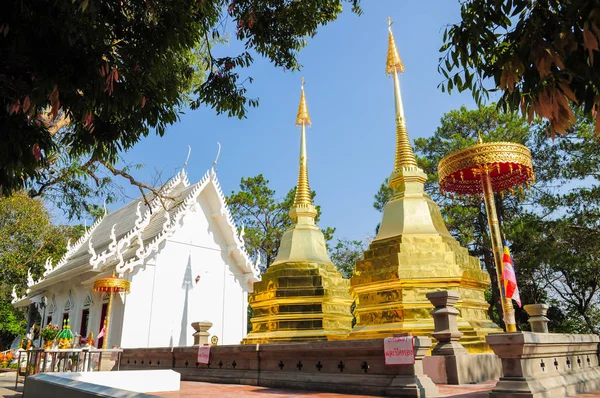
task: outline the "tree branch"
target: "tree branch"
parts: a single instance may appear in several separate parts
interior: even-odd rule
[[[149,191],[153,194],[155,198],[159,198],[164,209],[166,210],[166,205],[163,199],[173,199],[172,197],[168,197],[162,194],[158,188],[158,190],[144,183],[138,181],[126,171],[114,168],[113,166],[103,160],[98,160],[98,162],[107,168],[112,174],[116,176],[120,176],[128,180],[131,185],[138,187],[141,194],[147,207],[151,211],[150,203],[148,199],[144,190],[145,189]]]

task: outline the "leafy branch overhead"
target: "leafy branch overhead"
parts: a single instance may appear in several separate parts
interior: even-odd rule
[[[336,19],[344,3],[350,3],[354,12],[360,13],[359,0],[309,0],[297,1],[275,0],[177,0],[166,3],[158,0],[80,0],[56,2],[15,0],[5,4],[0,21],[0,138],[4,144],[0,149],[0,185],[3,195],[19,189],[49,166],[48,154],[68,147],[70,157],[76,159],[86,156],[114,165],[120,151],[127,150],[153,130],[159,135],[165,134],[167,126],[177,121],[183,109],[209,106],[218,113],[243,118],[249,106],[257,106],[258,100],[248,95],[249,76],[240,76],[241,70],[253,63],[253,52],[265,57],[279,67],[294,70],[299,69],[298,53],[306,44],[306,38],[314,36],[318,27]],[[245,46],[245,52],[219,57],[213,55],[213,48],[222,42],[228,27]],[[61,117],[68,120],[68,133],[59,138],[55,134]]]
[[[599,41],[600,37],[600,7],[597,2],[572,0],[556,1],[513,0],[509,1],[483,0],[469,0],[463,2],[461,8],[461,22],[447,27],[444,33],[438,70],[443,74],[445,79],[441,84],[442,91],[450,92],[455,88],[459,91],[470,90],[475,100],[480,104],[488,97],[490,92],[500,91],[501,96],[497,103],[503,110],[520,111],[531,123],[536,115],[549,120],[552,136],[556,133],[565,134],[577,122],[572,108],[579,109],[585,116],[596,119],[595,132],[600,134],[600,119],[597,115],[600,105],[600,75],[597,70],[600,65]]]

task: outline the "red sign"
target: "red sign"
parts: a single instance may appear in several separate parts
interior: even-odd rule
[[[207,345],[208,346],[200,346],[198,351],[197,362],[201,364],[208,364],[210,359],[210,350],[211,346]]]
[[[402,336],[398,337],[384,338],[384,343],[385,365],[412,365],[415,363],[414,342],[412,336]]]

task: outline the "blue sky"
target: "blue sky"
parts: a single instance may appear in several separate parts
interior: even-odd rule
[[[317,192],[316,201],[322,208],[321,226],[335,226],[337,238],[362,239],[373,232],[382,215],[372,207],[373,197],[381,183],[392,171],[395,139],[393,83],[384,73],[387,44],[387,16],[392,17],[394,36],[407,71],[401,77],[403,97],[410,139],[432,136],[443,113],[464,105],[470,108],[475,106],[469,93],[447,95],[436,88],[442,79],[437,67],[444,26],[459,21],[460,6],[457,0],[408,1],[390,0],[363,1],[364,14],[360,17],[352,14],[348,5],[338,20],[321,28],[300,55],[303,71],[293,73],[277,69],[266,60],[256,56],[255,63],[245,72],[254,78],[254,83],[248,86],[248,96],[260,98],[259,108],[250,109],[247,119],[241,120],[216,115],[214,111],[206,108],[186,112],[178,123],[170,127],[164,137],[149,137],[123,156],[127,162],[144,164],[145,169],[134,171],[137,177],[148,180],[158,169],[165,178],[177,171],[185,160],[188,144],[193,148],[187,168],[191,182],[197,181],[211,165],[216,155],[218,140],[222,146],[217,172],[226,195],[238,188],[240,179],[262,173],[281,197],[296,184],[300,131],[294,124],[299,100],[301,76],[305,76],[307,101],[313,125],[307,132],[307,143],[310,185]],[[218,48],[215,55],[240,53],[242,45],[234,41],[229,46]],[[133,198],[138,194],[124,181],[119,181]],[[112,204],[111,209],[119,208],[122,204]]]

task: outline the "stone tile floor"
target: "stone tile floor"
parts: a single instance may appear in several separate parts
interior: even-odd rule
[[[280,398],[284,397],[291,398],[311,398],[324,397],[331,398],[348,396],[355,398],[369,398],[372,396],[360,395],[352,395],[281,389],[241,385],[216,384],[200,382],[184,382],[181,382],[181,390],[177,392],[158,393],[157,396],[170,398],[189,397],[216,397],[220,398],[239,397],[257,397]],[[483,383],[471,385],[452,386],[448,385],[438,385],[441,397],[470,398],[487,398],[489,392],[497,382],[491,381]],[[600,397],[600,390],[592,393],[578,395],[578,397]]]
[[[19,384],[18,388],[15,392],[15,372],[0,372],[0,397],[7,398],[13,398],[22,397],[23,385]]]
[[[291,390],[239,385],[216,384],[199,382],[185,382],[181,383],[181,391],[154,394],[157,396],[169,398],[188,397],[212,397],[225,398],[232,397],[295,398],[312,398],[323,397],[332,398],[348,396],[343,394],[325,393],[310,391]],[[472,385],[453,386],[445,385],[438,385],[442,397],[473,398],[487,398],[489,392],[495,384],[495,381]],[[15,372],[0,373],[0,398],[21,398],[23,387],[21,383],[15,392]],[[577,395],[577,397],[589,398],[594,397],[600,398],[600,390],[590,393]],[[371,396],[359,395],[350,395],[354,398],[368,398]]]

